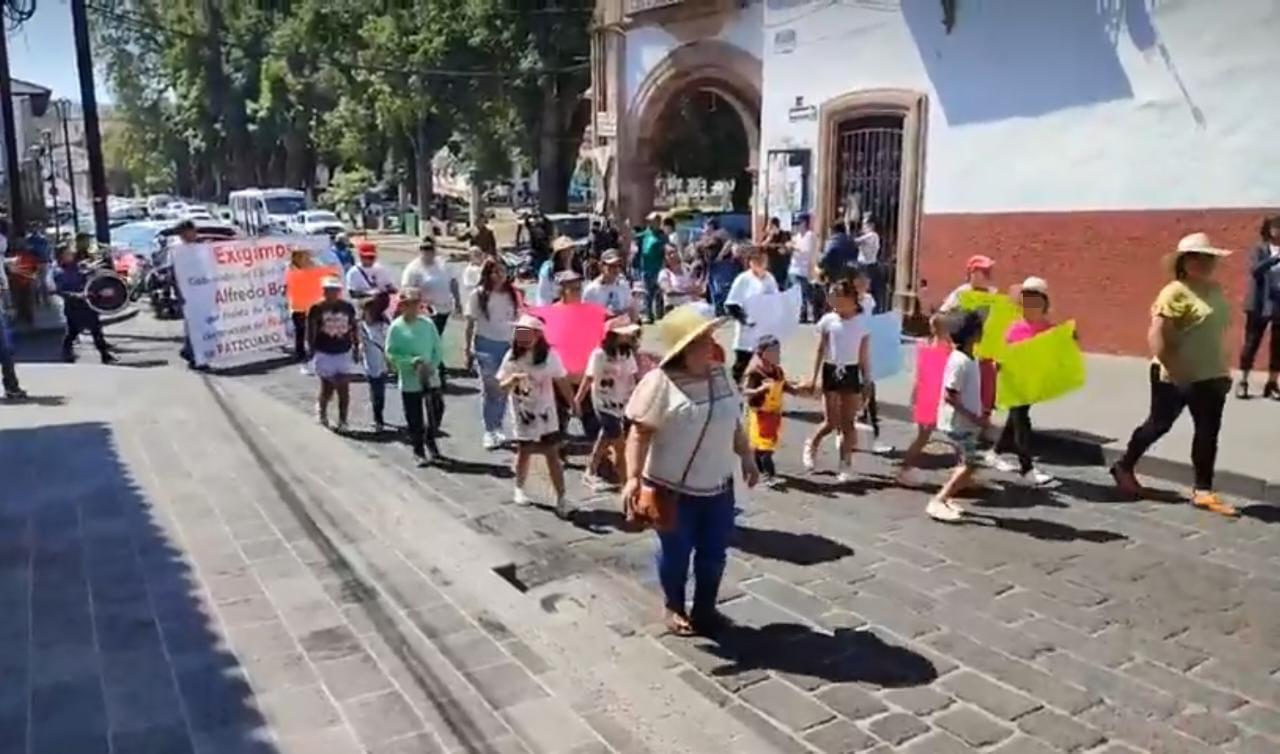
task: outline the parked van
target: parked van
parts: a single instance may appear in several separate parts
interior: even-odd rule
[[[272,189],[247,189],[230,192],[229,203],[233,223],[248,234],[257,235],[288,232],[289,224],[297,214],[307,209],[306,195],[301,191],[293,189],[276,188]]]

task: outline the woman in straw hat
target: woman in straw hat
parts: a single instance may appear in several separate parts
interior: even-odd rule
[[[759,473],[741,422],[743,404],[724,365],[715,360],[714,330],[728,320],[709,316],[703,309],[692,304],[675,309],[657,324],[664,348],[659,368],[644,375],[627,404],[625,415],[632,423],[625,450],[628,477],[621,495],[628,509],[634,509],[644,486],[661,490],[674,497],[675,522],[668,531],[659,531],[658,573],[664,594],[667,626],[676,634],[711,633],[723,622],[715,607],[734,521],[735,502],[732,469],[737,462],[748,486],[755,486]],[[692,611],[686,611],[686,592],[691,556],[696,582]]]
[[[1185,408],[1189,410],[1195,427],[1191,451],[1195,480],[1191,500],[1197,507],[1227,516],[1237,516],[1236,510],[1213,491],[1214,472],[1224,404],[1231,387],[1229,357],[1223,340],[1230,318],[1230,307],[1215,276],[1218,261],[1232,252],[1214,246],[1205,233],[1193,233],[1181,239],[1176,250],[1164,258],[1173,280],[1160,291],[1153,305],[1148,340],[1154,358],[1149,371],[1151,403],[1147,420],[1133,432],[1124,456],[1110,469],[1121,492],[1138,498],[1143,492],[1133,470],[1148,448],[1168,432]]]
[[[557,300],[558,282],[558,274],[571,271],[581,274],[582,270],[576,262],[575,255],[576,247],[573,241],[566,236],[559,236],[552,243],[552,256],[540,265],[537,273],[536,302],[538,306],[550,305]]]

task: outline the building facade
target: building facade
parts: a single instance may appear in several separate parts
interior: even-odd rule
[[[998,260],[998,281],[1007,286],[1033,273],[1049,280],[1056,314],[1077,319],[1088,350],[1143,353],[1149,303],[1166,278],[1159,261],[1184,233],[1204,229],[1220,244],[1244,251],[1257,243],[1262,218],[1280,208],[1280,101],[1263,93],[1273,89],[1280,66],[1280,3],[1270,0],[1154,2],[1150,0],[957,0],[951,18],[939,0],[768,0],[763,13],[762,189],[757,198],[767,215],[802,203],[821,226],[869,213],[878,221],[897,273],[898,304],[928,310],[961,280],[964,258],[982,252]],[[1240,300],[1245,277],[1243,252],[1229,261],[1223,275],[1234,301]]]
[[[598,0],[593,38],[592,115],[588,145],[602,179],[607,209],[620,219],[638,223],[653,206],[657,173],[655,155],[660,121],[667,110],[683,96],[702,91],[713,92],[740,116],[748,140],[751,172],[758,169],[754,162],[760,151],[760,114],[762,91],[761,33],[764,11],[762,0]]]

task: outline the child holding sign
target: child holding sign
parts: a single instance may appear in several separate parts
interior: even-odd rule
[[[905,451],[897,476],[897,482],[904,487],[917,487],[923,482],[916,471],[920,457],[936,426],[940,387],[937,381],[941,376],[941,369],[933,371],[925,361],[936,358],[935,364],[941,367],[949,356],[951,345],[943,315],[933,315],[929,321],[931,335],[929,341],[918,348],[915,377],[912,389],[911,402],[915,416],[917,435]]]
[[[973,347],[982,338],[984,316],[980,311],[957,312],[947,319],[954,348],[948,358],[943,377],[942,403],[938,412],[938,428],[942,430],[956,447],[959,457],[959,462],[944,485],[926,506],[926,515],[943,523],[960,521],[966,511],[952,498],[958,491],[968,486],[979,464],[978,437],[989,425],[989,413],[984,409],[981,392],[981,375],[978,364],[973,355]]]
[[[1054,485],[1057,480],[1051,475],[1035,467],[1031,449],[1033,432],[1029,414],[1030,405],[1011,407],[1004,427],[991,458],[993,468],[1005,472],[1019,471],[1022,476],[1036,486],[1044,487]],[[1047,281],[1035,276],[1026,279],[1019,288],[1023,318],[1014,324],[1005,337],[1009,344],[1025,341],[1051,328],[1052,324],[1048,317],[1049,302]],[[995,454],[1011,452],[1018,457],[1017,467]]]

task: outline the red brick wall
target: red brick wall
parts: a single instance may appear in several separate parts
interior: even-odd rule
[[[1088,211],[1064,213],[930,214],[923,216],[919,266],[925,310],[937,306],[951,289],[963,281],[965,258],[981,252],[997,260],[996,283],[1004,289],[1033,274],[1048,280],[1055,319],[1077,319],[1086,351],[1146,355],[1145,337],[1150,303],[1167,278],[1160,260],[1185,234],[1204,230],[1218,245],[1238,251],[1224,263],[1220,275],[1232,303],[1242,303],[1245,290],[1245,254],[1258,243],[1262,218],[1275,210]],[[1240,343],[1243,316],[1235,309],[1232,342]]]

